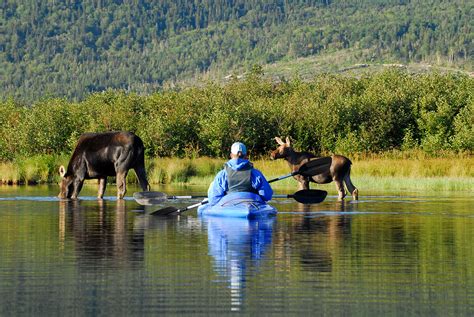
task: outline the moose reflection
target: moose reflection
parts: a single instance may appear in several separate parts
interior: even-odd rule
[[[144,255],[144,234],[142,230],[134,230],[132,223],[126,208],[126,204],[124,200],[119,200],[112,202],[102,200],[91,202],[79,201],[75,200],[71,201],[60,200],[59,205],[59,241],[65,243],[71,239],[74,243],[74,247],[78,255],[78,261],[82,263],[80,268],[101,266],[106,263],[112,267],[121,266],[127,267],[142,263]]]
[[[331,155],[332,163],[328,170],[320,174],[310,177],[299,175],[293,176],[299,183],[298,190],[309,189],[309,183],[312,182],[320,184],[325,184],[334,181],[338,192],[338,199],[341,200],[346,196],[345,184],[349,192],[352,196],[354,200],[358,200],[358,189],[353,184],[350,178],[351,165],[352,163],[348,158],[340,155]],[[285,143],[279,137],[275,137],[275,139],[279,145],[279,147],[271,153],[271,159],[285,159],[287,162],[292,172],[298,171],[301,166],[317,156],[308,152],[298,152],[293,149],[287,136]]]

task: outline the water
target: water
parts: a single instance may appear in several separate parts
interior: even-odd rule
[[[0,187],[0,316],[37,315],[151,315],[166,314],[221,315],[237,313],[248,315],[328,315],[375,316],[379,315],[474,316],[474,198],[471,193],[443,193],[436,195],[378,193],[370,196],[361,195],[359,202],[337,203],[335,195],[318,205],[302,206],[289,199],[279,199],[271,203],[279,209],[278,217],[257,221],[238,219],[199,218],[194,209],[178,217],[152,217],[131,199],[120,201],[109,195],[101,203],[94,198],[95,188],[84,189],[80,201],[60,201],[54,197],[58,191],[57,187]],[[165,188],[168,194],[203,194],[204,190]],[[197,200],[186,200],[171,204],[181,207],[192,204]]]

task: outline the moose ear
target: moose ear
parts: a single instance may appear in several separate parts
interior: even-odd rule
[[[276,142],[280,145],[283,145],[285,143],[280,139],[282,138],[276,137],[275,138]]]
[[[59,169],[59,173],[61,177],[64,177],[66,173],[65,167],[61,165]]]
[[[289,137],[286,137],[286,145],[289,146],[290,146],[290,141]]]

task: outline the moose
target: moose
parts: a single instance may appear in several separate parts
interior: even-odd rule
[[[102,199],[106,188],[107,176],[116,176],[117,192],[117,198],[122,200],[126,192],[126,178],[129,170],[133,168],[135,170],[140,186],[143,191],[148,191],[150,186],[147,180],[144,161],[144,146],[142,140],[137,136],[130,132],[107,132],[103,133],[86,133],[81,135],[78,141],[75,149],[69,162],[67,170],[61,165],[59,169],[59,173],[61,177],[59,198],[63,199],[70,198],[76,200],[81,190],[85,179],[99,179],[98,199]]]
[[[351,162],[348,158],[340,155],[331,155],[331,164],[328,170],[320,174],[309,177],[298,175],[293,177],[299,182],[298,189],[309,189],[309,183],[314,182],[318,184],[325,184],[334,181],[338,192],[338,199],[341,200],[347,195],[344,187],[344,183],[354,200],[358,200],[358,190],[352,183],[350,178]],[[317,156],[308,152],[297,152],[291,147],[290,140],[287,136],[285,143],[279,137],[275,137],[276,142],[280,145],[277,149],[271,152],[271,159],[285,159],[287,162],[292,172],[298,171],[301,166]]]

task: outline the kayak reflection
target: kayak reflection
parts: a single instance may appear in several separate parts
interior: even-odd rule
[[[202,216],[203,223],[208,227],[208,236],[209,254],[214,258],[214,269],[220,276],[224,278],[224,282],[229,283],[231,298],[232,310],[238,310],[242,303],[246,281],[248,276],[258,271],[259,266],[272,242],[272,237],[273,225],[276,220],[276,217],[254,219],[213,217]]]

